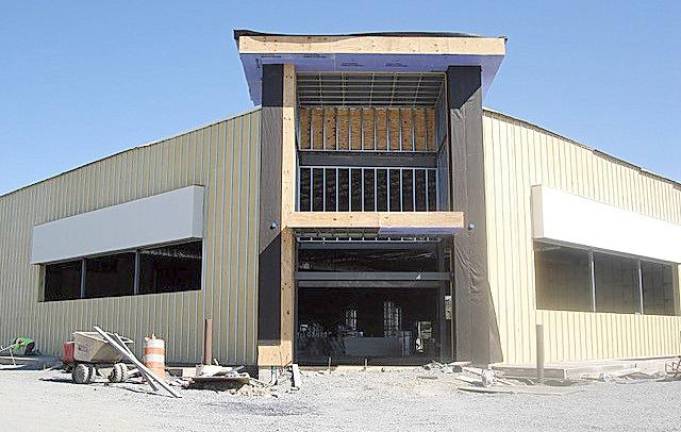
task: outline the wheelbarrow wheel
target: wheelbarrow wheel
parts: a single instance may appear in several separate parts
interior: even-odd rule
[[[115,363],[109,377],[109,382],[116,383],[126,382],[129,377],[129,372],[127,366],[123,363]]]
[[[78,364],[73,367],[72,374],[72,381],[77,384],[86,384],[91,382],[91,371],[89,366],[84,364]]]
[[[88,367],[90,372],[89,375],[87,383],[89,384],[95,381],[99,373],[97,369],[94,365],[89,365]]]

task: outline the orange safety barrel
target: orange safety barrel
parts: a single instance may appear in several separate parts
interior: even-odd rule
[[[149,369],[157,376],[161,379],[165,379],[165,343],[163,339],[156,338],[152,333],[152,337],[145,337],[144,352],[144,358],[143,356],[144,365]]]

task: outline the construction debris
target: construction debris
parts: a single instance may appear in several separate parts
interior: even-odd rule
[[[120,337],[116,334],[112,337],[97,326],[93,327],[109,344],[137,367],[139,371],[147,380],[147,381],[154,391],[158,390],[155,384],[158,384],[175,398],[181,398],[181,395],[174,390],[166,383],[158,377],[141,363],[127,347],[125,347],[125,344],[121,345],[116,340],[121,341]]]

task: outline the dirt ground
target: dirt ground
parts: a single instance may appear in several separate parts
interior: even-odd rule
[[[664,431],[681,430],[681,382],[635,381],[628,383],[601,382],[569,386],[569,394],[553,395],[466,393],[455,388],[462,383],[454,381],[446,374],[415,368],[401,371],[335,372],[328,374],[303,371],[303,387],[293,392],[287,384],[276,387],[273,396],[245,396],[207,390],[181,390],[182,400],[151,394],[145,385],[99,383],[88,385],[72,385],[69,376],[56,371],[0,371],[0,420],[15,431],[120,431],[133,430],[156,431],[335,431],[356,430],[379,431],[560,431]]]

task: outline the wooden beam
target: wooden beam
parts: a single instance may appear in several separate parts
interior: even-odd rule
[[[421,36],[408,37],[402,36],[288,36],[262,36],[253,35],[238,37],[239,53],[298,53],[337,54],[344,53],[359,54],[429,54],[444,55],[448,54],[471,55],[505,55],[506,38],[472,37],[443,37]]]
[[[298,229],[345,229],[350,228],[376,230],[383,228],[413,228],[417,229],[440,228],[456,230],[463,229],[464,225],[464,214],[460,212],[293,212],[287,219],[287,228]]]

